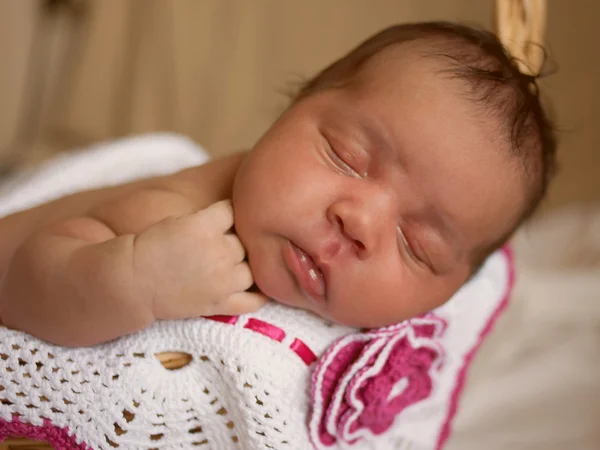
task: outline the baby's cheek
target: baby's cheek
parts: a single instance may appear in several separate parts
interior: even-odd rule
[[[259,254],[255,255],[249,252],[249,265],[256,285],[261,292],[270,298],[281,303],[293,306],[292,302],[293,296],[293,285],[287,279],[286,275],[282,269],[272,262],[266,259]]]
[[[269,276],[269,272],[264,266],[264,264],[261,264],[260,258],[256,257],[253,255],[248,255],[248,263],[250,267],[254,282],[261,292],[270,297],[274,297],[276,293],[277,289],[276,281],[273,277]]]
[[[383,319],[382,315],[381,307],[377,308],[372,307],[372,301],[369,297],[352,295],[341,296],[336,302],[331,301],[327,306],[327,312],[328,318],[339,324],[360,328],[376,328],[382,326]]]
[[[386,281],[380,278],[374,281],[362,284],[362,289],[356,285],[348,285],[344,293],[338,296],[337,301],[330,303],[330,310],[334,320],[345,325],[366,328],[377,328],[391,325],[421,314],[423,309],[416,299],[412,299],[408,292],[413,290],[400,286],[397,280]]]

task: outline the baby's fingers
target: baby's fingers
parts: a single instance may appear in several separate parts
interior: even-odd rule
[[[227,311],[223,314],[230,315],[238,315],[253,312],[258,310],[268,302],[268,298],[264,294],[256,292],[245,292],[238,292],[231,295],[223,307]]]
[[[249,266],[247,262],[242,262],[237,264],[236,264],[233,270],[231,284],[230,283],[231,291],[232,292],[246,291],[254,284],[254,280]]]
[[[235,263],[236,264],[240,263],[244,260],[245,256],[245,250],[238,237],[234,234],[229,233],[224,235],[225,240],[227,243],[228,248],[231,253],[232,258]]]
[[[197,214],[201,216],[219,230],[226,231],[233,227],[234,220],[232,204],[230,200],[223,200],[213,204],[207,208],[200,211]]]

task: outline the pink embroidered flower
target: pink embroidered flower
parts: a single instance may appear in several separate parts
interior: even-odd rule
[[[334,343],[320,360],[313,375],[312,409],[309,421],[309,432],[314,446],[318,449],[329,448],[338,442],[353,443],[366,436],[385,432],[392,424],[397,416],[408,407],[426,398],[431,394],[435,377],[441,366],[443,359],[442,349],[438,341],[445,328],[444,320],[430,314],[424,317],[413,319],[391,327],[345,336]]]

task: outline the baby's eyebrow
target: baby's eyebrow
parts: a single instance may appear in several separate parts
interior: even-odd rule
[[[394,159],[398,158],[398,154],[395,150],[389,133],[382,124],[377,121],[374,117],[364,114],[359,110],[336,109],[331,112],[332,116],[330,123],[333,127],[350,135],[349,137],[357,140],[357,143],[367,150],[381,151]]]
[[[385,152],[394,159],[398,158],[399,155],[394,151],[394,147],[390,138],[389,134],[382,124],[378,122],[371,116],[361,115],[356,121],[362,133],[368,142],[369,145],[376,150]]]

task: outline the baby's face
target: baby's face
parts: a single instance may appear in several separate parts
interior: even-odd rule
[[[260,140],[244,162],[236,178],[233,197],[237,233],[246,248],[256,284],[268,296],[287,305],[307,309],[339,323],[361,327],[380,327],[420,315],[446,302],[471,273],[473,252],[496,241],[516,220],[524,200],[524,187],[517,164],[501,140],[490,136],[490,127],[475,118],[473,105],[456,94],[457,83],[436,75],[434,64],[398,55],[395,59],[371,63],[358,87],[324,91],[305,99],[288,110]]]

